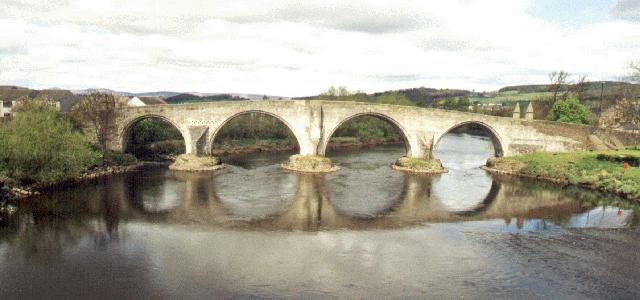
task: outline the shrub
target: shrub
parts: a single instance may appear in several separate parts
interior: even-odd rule
[[[71,121],[55,111],[52,106],[34,104],[20,108],[20,113],[16,113],[10,122],[3,124],[0,130],[0,169],[9,177],[24,183],[43,183],[52,182],[80,175],[96,161],[96,155],[90,148],[89,143],[85,136],[75,128]]]
[[[624,162],[628,163],[630,166],[639,167],[640,167],[640,153],[639,155],[619,154],[612,154],[602,153],[597,155],[597,160],[602,160],[621,163]]]
[[[549,119],[553,121],[563,122],[568,123],[587,124],[591,124],[592,117],[590,111],[583,105],[579,101],[575,96],[570,96],[564,100],[556,101],[553,105],[549,113]]]

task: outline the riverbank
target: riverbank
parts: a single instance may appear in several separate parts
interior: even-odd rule
[[[120,165],[101,167],[92,169],[77,177],[72,177],[57,181],[24,185],[7,182],[0,182],[0,186],[2,187],[2,193],[0,196],[0,201],[12,202],[16,202],[34,195],[37,195],[46,190],[58,187],[63,187],[92,180],[103,177],[118,174],[129,172],[136,170],[147,164],[158,164],[155,162],[137,162],[127,165]]]
[[[636,163],[640,158],[640,151],[635,149],[626,150],[592,151],[561,153],[533,153],[520,156],[496,158],[489,159],[484,169],[490,172],[533,178],[568,185],[575,185],[618,195],[629,200],[640,202],[640,169]],[[625,161],[629,166],[626,172],[623,166]]]

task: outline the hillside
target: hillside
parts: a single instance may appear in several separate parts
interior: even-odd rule
[[[439,89],[420,87],[421,88],[416,88],[400,90],[398,92],[403,94],[409,100],[415,103],[419,106],[429,107],[434,105],[435,100],[444,98],[459,97],[470,96],[474,94],[473,92],[467,90],[455,89]],[[373,95],[381,94],[382,93],[377,93]]]
[[[508,86],[500,89],[496,92],[485,93],[481,95],[476,95],[470,99],[473,101],[488,103],[524,102],[541,100],[550,97],[549,85],[520,85],[516,86]],[[599,106],[601,100],[606,102],[612,99],[622,97],[629,94],[637,94],[640,90],[640,85],[623,82],[609,81],[598,81],[594,82],[589,82],[585,84],[581,97],[582,101],[590,103],[591,106]],[[571,86],[565,85],[561,87],[561,93],[566,92]]]
[[[191,103],[206,102],[216,101],[231,100],[246,100],[248,99],[228,94],[222,94],[206,96],[200,96],[192,94],[187,93],[184,93],[169,97],[164,100],[169,104]]]

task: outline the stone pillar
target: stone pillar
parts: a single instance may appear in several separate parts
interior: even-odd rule
[[[0,118],[3,118],[4,116],[4,103],[1,99],[0,101]]]
[[[520,119],[521,117],[521,112],[519,102],[517,102],[515,108],[513,112],[513,119]]]
[[[532,104],[530,101],[525,114],[525,119],[528,120],[533,120],[534,118],[534,112]]]
[[[310,142],[310,146],[305,153],[301,152],[302,155],[319,155],[318,148],[322,141],[322,137],[324,132],[323,123],[323,109],[321,105],[310,105],[309,125],[307,131],[308,137]]]
[[[407,137],[409,145],[408,144],[409,150],[408,157],[420,159],[431,159],[433,155],[432,154],[434,143],[434,134],[429,132],[417,131],[415,137],[416,138]]]
[[[306,105],[309,110],[308,124],[300,137],[299,143],[307,143],[305,144],[300,144],[300,154],[291,156],[287,162],[281,165],[284,169],[301,172],[314,173],[331,172],[339,169],[337,166],[333,165],[330,159],[326,157],[320,148],[323,142],[323,137],[324,133],[323,126],[323,110],[321,105],[313,104],[307,100]]]
[[[190,144],[186,145],[187,148],[185,152],[188,154],[192,154],[199,155],[206,154],[206,146],[209,126],[189,126],[188,131],[189,136],[190,134],[190,139],[185,140],[190,140]]]

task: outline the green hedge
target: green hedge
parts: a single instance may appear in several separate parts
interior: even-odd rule
[[[640,155],[622,154],[614,154],[602,153],[597,155],[597,159],[607,161],[623,163],[624,162],[628,163],[630,166],[639,167],[640,167]]]

